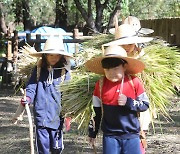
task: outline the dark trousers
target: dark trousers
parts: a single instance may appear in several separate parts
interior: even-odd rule
[[[140,140],[139,138],[127,139],[119,139],[112,136],[103,136],[103,154],[141,154],[140,145]]]
[[[38,154],[49,154],[51,150],[51,154],[60,154],[64,148],[63,141],[63,134],[62,130],[57,130],[49,128],[43,127],[36,127],[36,146]]]

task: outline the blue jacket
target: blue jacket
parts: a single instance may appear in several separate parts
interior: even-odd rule
[[[61,69],[55,70],[54,71],[53,79],[53,83],[48,85],[47,80],[49,73],[47,69],[41,68],[40,76],[38,82],[37,79],[37,66],[33,71],[33,72],[26,87],[26,96],[31,98],[31,103],[33,103],[34,118],[36,126],[41,126],[56,129],[60,126],[60,113],[62,108],[61,105],[61,97],[62,95],[60,91],[61,75]],[[66,70],[65,74],[65,78],[64,81],[66,80],[70,80],[70,73]]]

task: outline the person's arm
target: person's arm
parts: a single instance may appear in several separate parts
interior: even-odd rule
[[[149,107],[149,100],[146,93],[145,92],[143,93],[136,98],[136,100],[129,97],[127,97],[127,101],[125,105],[127,107],[131,110],[134,111],[141,112],[146,111]]]
[[[127,97],[127,101],[125,105],[127,107],[131,110],[135,111],[140,112],[146,111],[149,107],[149,99],[146,93],[142,83],[139,79],[140,78],[135,77],[134,79],[133,77],[133,82],[135,90],[136,95],[136,99],[133,99],[129,97]]]
[[[37,80],[37,67],[35,67],[29,80],[26,86],[26,96],[28,99],[30,104],[31,103],[33,102],[36,95]]]
[[[90,120],[89,127],[89,135],[87,135],[91,138],[96,138],[96,136],[98,132],[100,126],[102,113],[101,106],[102,105],[101,100],[99,94],[100,94],[99,91],[99,82],[97,82],[95,86],[95,89],[93,95],[93,100],[92,98],[94,113],[95,111],[95,116]]]
[[[91,138],[96,138],[97,133],[98,133],[101,121],[101,107],[92,107],[94,108],[95,116],[96,117],[92,117],[94,118],[90,120],[89,125],[88,131],[89,129],[89,135],[87,135]]]
[[[34,96],[35,94],[36,84],[33,84],[34,82],[32,81],[35,81],[35,83],[37,82],[36,79],[36,69],[34,69],[32,74],[28,82],[26,89],[26,99],[23,98],[25,97],[22,98],[20,103],[16,111],[16,112],[12,118],[12,122],[15,124],[17,124],[18,120],[23,120],[23,116],[25,109],[25,104],[29,104],[33,102]]]
[[[70,80],[71,80],[71,75],[69,70],[64,70],[66,71],[65,76],[64,82],[65,81],[66,82]]]

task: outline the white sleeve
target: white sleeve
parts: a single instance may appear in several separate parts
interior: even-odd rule
[[[93,99],[92,100],[94,108],[95,107],[101,107],[101,101],[98,97],[93,95]]]
[[[146,111],[142,112],[140,112],[140,117],[139,117],[141,129],[144,130],[149,130],[149,124],[151,123],[152,119],[150,114],[150,110],[148,108]]]

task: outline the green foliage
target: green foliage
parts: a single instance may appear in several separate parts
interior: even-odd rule
[[[141,19],[151,19],[158,18],[175,17],[179,17],[180,15],[180,2],[179,4],[178,0],[157,0],[130,0],[129,6],[130,14],[139,17]]]
[[[3,0],[2,2],[3,8],[3,12],[5,17],[6,23],[12,22],[15,21],[15,16],[12,10],[14,9],[14,5],[13,0]]]
[[[34,25],[45,25],[54,24],[55,18],[55,11],[54,13],[55,7],[55,1],[51,0],[29,0],[30,12],[31,17],[34,23]],[[16,1],[10,0],[4,0],[3,3],[3,11],[5,15],[5,17],[6,23],[13,22],[18,22],[18,24],[21,24],[22,20],[23,21],[22,17],[23,19],[22,10],[23,12],[22,5],[22,0],[14,0]],[[17,25],[17,30],[21,30],[23,29],[22,26]],[[16,18],[15,13],[19,14],[18,15]],[[28,4],[28,1],[27,2]]]
[[[154,0],[122,0],[121,3],[121,9],[120,18],[125,17],[131,14],[131,15],[136,16],[141,19],[157,18],[174,17],[179,17],[180,15],[180,4],[178,0],[158,0],[160,1]],[[54,24],[55,20],[55,0],[29,0],[30,12],[31,17],[34,23],[34,25],[47,25]],[[22,17],[23,19],[22,12],[22,0],[3,0],[3,11],[5,15],[6,24],[7,23],[16,21],[21,22],[22,22]],[[68,9],[67,13],[68,17],[68,25],[71,25],[77,23],[83,23],[84,21],[80,13],[77,9],[74,3],[74,0],[68,0]],[[106,26],[108,23],[110,15],[114,9],[117,4],[117,0],[111,0],[106,7],[103,12],[103,26]],[[88,10],[87,1],[85,0],[80,0],[80,2],[85,10],[87,11]],[[92,9],[93,17],[95,20],[96,14],[96,13],[94,1],[92,1]],[[18,26],[16,30],[23,30],[22,26]],[[15,16],[15,12],[17,12],[18,16]],[[102,4],[105,1],[101,1]]]
[[[122,0],[121,5],[122,10],[121,8],[122,15],[120,16],[125,17],[126,17],[130,15],[129,12],[130,12],[129,9],[129,0]]]
[[[0,39],[0,56],[1,58],[1,54],[6,54],[6,50],[7,46],[6,45],[7,39],[3,37]]]
[[[55,1],[49,0],[30,0],[30,12],[36,26],[37,25],[47,25],[54,24],[55,18]]]
[[[68,11],[68,14],[67,12],[68,20],[67,18],[68,25],[73,25],[77,23],[83,23],[84,21],[84,20],[81,15],[79,11],[78,11],[74,2],[74,0],[68,0],[68,9],[67,7]],[[87,5],[86,8],[87,10]]]

